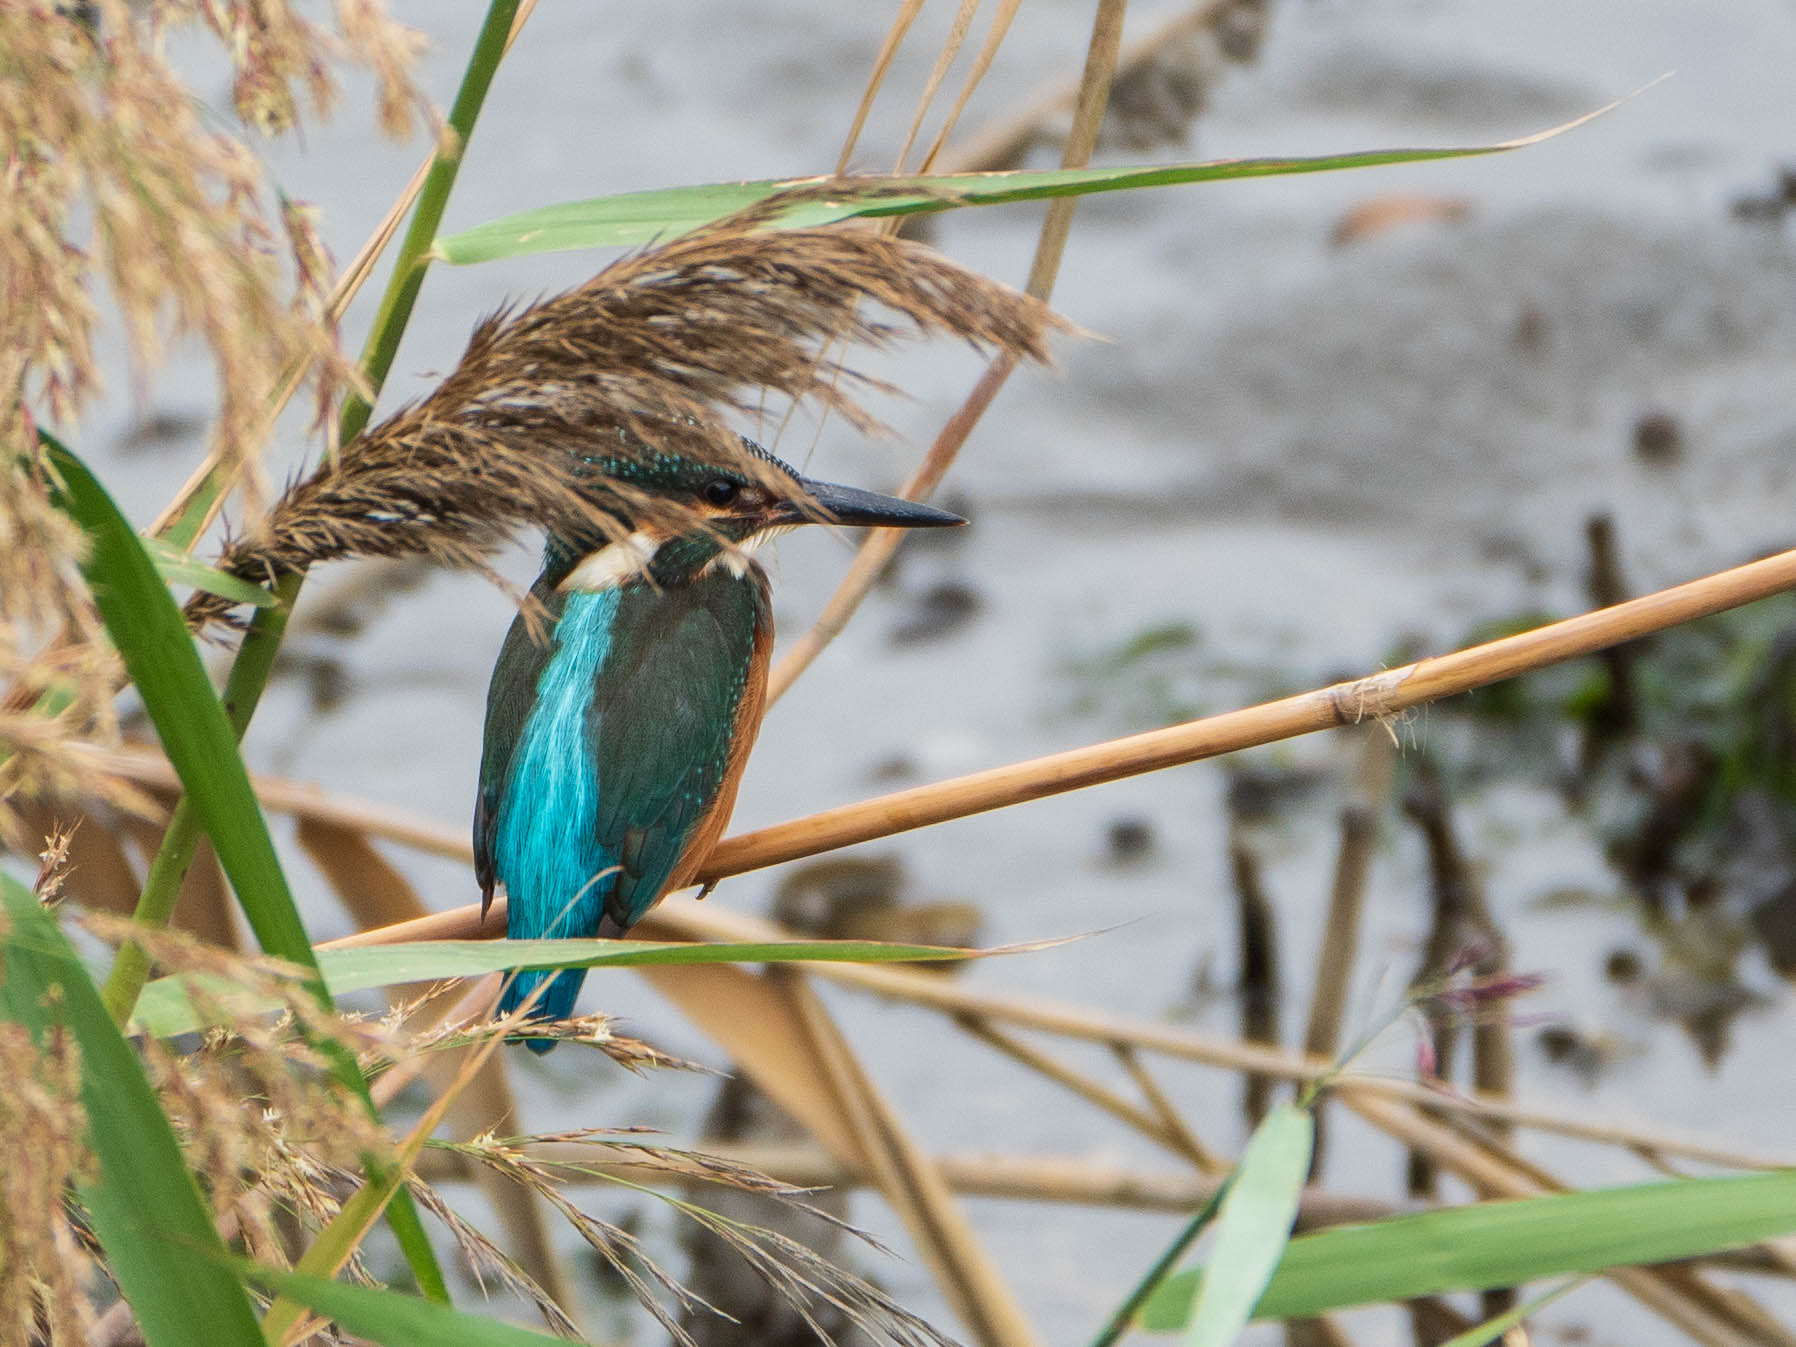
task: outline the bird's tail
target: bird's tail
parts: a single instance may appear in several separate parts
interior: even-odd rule
[[[500,1016],[512,1015],[546,980],[548,984],[528,1012],[528,1018],[539,1021],[559,1021],[569,1019],[588,970],[581,968],[560,970],[521,970],[511,973],[499,1004]],[[608,914],[603,914],[596,934],[600,938],[619,939],[626,929]],[[520,1041],[537,1054],[545,1054],[555,1046],[558,1040],[552,1038],[516,1036],[510,1041]]]
[[[562,970],[526,970],[515,972],[508,981],[499,1006],[501,1015],[511,1015],[546,981],[548,985],[529,1010],[527,1018],[540,1021],[560,1021],[570,1018],[587,970],[582,968]],[[558,1039],[537,1037],[518,1037],[512,1041],[521,1041],[533,1051],[541,1055],[553,1048]]]

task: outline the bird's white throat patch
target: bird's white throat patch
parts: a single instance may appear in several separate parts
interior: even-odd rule
[[[630,579],[644,574],[667,538],[639,529],[620,541],[609,544],[587,555],[578,562],[557,587],[560,592],[600,592],[615,588]],[[739,579],[747,574],[752,564],[752,552],[757,538],[725,548],[703,568],[703,575],[722,569]]]
[[[639,529],[622,540],[607,545],[583,557],[558,585],[560,592],[582,591],[599,592],[615,588],[627,580],[646,571],[664,539]]]
[[[726,570],[737,579],[743,578],[748,572],[752,563],[752,552],[758,539],[751,539],[746,542],[727,547],[704,568],[704,574],[711,574],[720,569]]]

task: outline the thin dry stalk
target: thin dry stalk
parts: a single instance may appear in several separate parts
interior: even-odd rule
[[[960,0],[948,34],[920,93],[910,126],[895,161],[900,170],[920,132],[923,121],[950,68],[960,52],[981,0]]]
[[[877,1175],[879,1185],[937,1274],[950,1303],[963,1310],[963,1321],[975,1326],[979,1314],[1000,1328],[1020,1322],[1006,1292],[951,1201],[950,1190],[934,1175],[891,1111],[863,1075],[806,982],[772,969],[756,975],[732,965],[640,969],[650,982],[721,1047],[769,1098],[810,1132],[840,1163]],[[1012,1334],[1001,1341],[1027,1341]]]
[[[958,1027],[1045,1078],[1050,1080],[1149,1138],[1203,1167],[1197,1157],[1203,1152],[1187,1151],[1180,1137],[1152,1112],[1133,1103],[1111,1089],[1075,1070],[1058,1057],[1037,1048],[979,1017],[959,1016],[954,1019]]]
[[[872,106],[902,43],[923,6],[924,0],[902,0],[872,65],[862,95],[839,156],[835,170],[838,175],[846,174]]]
[[[921,173],[931,172],[974,92],[989,71],[1020,7],[1021,0],[1000,0],[998,11],[990,23],[985,41],[962,85],[961,91],[918,166],[917,171]],[[914,137],[914,128],[899,159],[900,169]],[[892,221],[894,228],[902,227],[902,219]],[[922,120],[919,110],[918,126]]]
[[[1328,914],[1318,952],[1318,962],[1303,1048],[1311,1056],[1332,1057],[1339,1051],[1348,990],[1357,953],[1365,889],[1376,838],[1378,818],[1389,792],[1396,747],[1381,727],[1365,727],[1355,733],[1360,742],[1357,771],[1351,798],[1340,814],[1341,839],[1330,894]],[[1315,1106],[1316,1133],[1310,1171],[1313,1182],[1323,1173],[1327,1154],[1327,1110],[1325,1098]]]
[[[1497,927],[1473,865],[1468,860],[1454,830],[1445,786],[1431,760],[1424,755],[1415,760],[1412,785],[1402,806],[1424,835],[1430,862],[1432,919],[1414,986],[1436,985],[1458,968],[1467,968],[1476,979],[1494,979],[1509,970],[1508,942]],[[1470,1027],[1474,1084],[1483,1094],[1506,1095],[1512,1086],[1514,1067],[1505,1000],[1482,1005]],[[1468,1025],[1447,997],[1424,996],[1421,1003],[1433,1042],[1434,1072],[1441,1080],[1452,1080],[1457,1046]],[[1409,1192],[1420,1198],[1433,1192],[1432,1162],[1425,1151],[1414,1151],[1409,1161]],[[1501,1313],[1509,1307],[1499,1304],[1490,1313]]]
[[[514,313],[499,313],[478,328],[462,361],[438,389],[342,449],[338,458],[285,494],[257,530],[227,547],[221,565],[260,582],[346,556],[423,556],[444,565],[476,566],[517,527],[533,526],[576,546],[620,537],[631,523],[691,527],[694,510],[630,486],[627,472],[658,452],[674,452],[734,467],[779,487],[779,471],[717,422],[715,407],[752,411],[744,396],[769,390],[840,414],[862,431],[877,425],[845,388],[883,387],[818,354],[818,345],[835,337],[877,348],[907,331],[948,334],[1019,359],[1046,360],[1046,335],[1062,325],[1042,304],[954,265],[926,249],[866,231],[834,229],[767,231],[758,227],[800,199],[827,194],[834,182],[793,190],[729,219],[614,263],[585,285]],[[219,618],[231,605],[203,594],[188,605],[195,622]],[[867,315],[869,307],[897,316],[905,326]]]
[[[812,967],[817,976],[901,1000],[1100,1043],[1125,1042],[1146,1050],[1231,1070],[1262,1071],[1302,1083],[1336,1075],[1339,1066],[1331,1058],[1210,1039],[1190,1031],[1042,999],[997,995],[949,985],[936,976],[893,967],[819,964]],[[1725,1168],[1751,1170],[1793,1167],[1796,1157],[1752,1152],[1700,1139],[1521,1106],[1512,1100],[1465,1095],[1448,1097],[1415,1082],[1350,1076],[1339,1081],[1338,1090],[1440,1104],[1452,1112],[1498,1119],[1523,1127],[1625,1148],[1647,1157],[1672,1157]],[[316,786],[256,775],[258,795],[269,809],[365,827],[369,833],[433,854],[468,861],[472,856],[466,832],[390,806],[327,793]],[[644,939],[755,941],[783,938],[782,927],[716,905],[675,898],[658,905],[639,928]],[[441,911],[420,919],[323,942],[319,948],[355,947],[431,939],[492,939],[504,933],[503,899],[498,899],[484,926],[477,905]],[[105,762],[123,774],[152,783],[172,780],[172,772],[159,754],[136,751],[105,755]],[[765,1002],[748,1008],[732,1004],[722,988],[706,988],[718,999],[717,1034],[728,1044],[730,1021],[753,1022],[765,1011]],[[652,981],[657,972],[677,971],[683,980],[714,971],[754,984],[762,980],[733,968],[641,969]],[[769,1076],[804,1074],[802,1057],[770,1062]],[[802,1117],[806,1105],[772,1092],[786,1111]],[[844,1141],[831,1152],[853,1157],[852,1144]],[[814,1135],[824,1124],[801,1118]]]
[[[866,1164],[859,1137],[843,1113],[831,1081],[812,1053],[808,1032],[799,1015],[791,988],[785,982],[732,965],[671,969],[642,968],[643,978],[702,1031],[758,1088],[841,1163],[858,1168]]]
[[[1228,1162],[1207,1148],[1189,1127],[1132,1045],[1112,1042],[1111,1049],[1149,1103],[1160,1122],[1177,1141],[1178,1146],[1199,1169],[1206,1173],[1222,1174],[1230,1167]]]
[[[534,1306],[552,1331],[576,1341],[581,1337],[580,1328],[562,1307],[570,1302],[551,1287],[544,1287],[530,1272],[527,1258],[511,1251],[519,1248],[511,1231],[503,1248],[463,1217],[429,1184],[414,1176],[408,1180],[408,1189],[421,1208],[431,1213],[447,1230],[464,1257],[478,1289],[486,1295],[489,1276],[503,1288]],[[534,1209],[534,1195],[513,1185],[479,1182],[482,1176],[477,1172],[473,1178],[484,1193],[508,1188],[522,1192]]]
[[[1352,1347],[1352,1341],[1333,1319],[1325,1317],[1290,1320],[1285,1323],[1285,1338],[1287,1347]]]
[[[1605,649],[1601,656],[1608,682],[1599,700],[1585,716],[1577,783],[1580,789],[1591,780],[1604,753],[1637,729],[1640,720],[1636,667],[1645,644],[1630,643]],[[1612,515],[1596,512],[1585,521],[1588,558],[1585,589],[1592,606],[1600,608],[1626,601],[1631,591],[1622,571]]]
[[[1184,140],[1224,62],[1248,63],[1256,57],[1266,21],[1267,0],[1209,0],[1174,16],[1122,49],[1114,81],[1114,91],[1100,142],[1137,151]],[[946,172],[1001,171],[1021,167],[1033,149],[1062,140],[1079,94],[1075,84],[1055,86],[1027,101],[1024,110],[974,132],[942,168]]]
[[[421,163],[348,265],[342,270],[321,309],[321,319],[335,330],[354,298],[372,274],[375,264],[396,235],[422,190],[435,157],[434,152]],[[226,466],[216,449],[205,457],[148,530],[158,536],[184,515],[193,501]],[[264,443],[275,421],[306,379],[306,367],[297,362],[289,367],[265,410],[264,421],[253,438],[255,443]],[[537,0],[521,0],[504,47],[507,56],[536,8]],[[198,536],[214,522],[229,493],[219,488],[193,536]]]
[[[406,878],[374,849],[363,832],[304,819],[298,828],[298,840],[360,926],[422,916],[427,910]],[[529,1189],[482,1174],[481,1191],[499,1218],[512,1259],[553,1305],[575,1304],[563,1267],[555,1255],[541,1208]],[[453,1134],[465,1138],[516,1122],[516,1108],[503,1055],[493,1057],[460,1096],[450,1118]],[[415,1015],[417,1033],[490,1015],[498,994],[497,976],[486,987],[477,982],[468,992],[475,1000]],[[435,1089],[446,1088],[453,1061],[442,1053],[431,1052],[412,1059],[429,1074]],[[406,1072],[398,1067],[381,1077],[376,1086],[389,1099]],[[388,989],[389,1005],[406,1000],[407,988]]]
[[[334,325],[340,322],[351,301],[372,274],[376,262],[395,236],[425,184],[432,160],[427,158],[413,175],[347,267],[343,270],[322,309],[324,319]],[[149,533],[160,536],[185,514],[202,491],[212,489],[215,478],[227,471],[224,455],[214,448],[204,457],[150,526]],[[307,372],[304,362],[295,361],[288,367],[265,410],[263,422],[253,438],[263,443],[280,415],[303,384]],[[193,535],[197,537],[213,524],[229,493],[223,489],[215,489],[211,503]]]
[[[770,673],[767,696],[771,706],[845,626],[903,541],[905,530],[872,530],[819,618],[787,651]],[[1062,157],[1062,168],[1086,167],[1102,121],[1119,46],[1126,0],[1100,0],[1094,19],[1075,120]],[[922,465],[900,493],[909,499],[927,499],[944,475],[982,415],[1019,363],[1014,353],[1001,353],[983,374],[970,395],[937,436]],[[1074,200],[1062,199],[1052,202],[1033,258],[1026,293],[1044,302],[1051,296],[1071,222]]]
[[[858,549],[846,574],[813,624],[794,639],[770,671],[767,696],[769,704],[777,700],[844,628],[904,541],[906,530],[873,529]],[[915,473],[897,493],[905,499],[926,500],[933,494],[971,432],[1015,368],[1015,363],[1002,357],[986,370],[972,392],[939,433]]]
[[[816,1059],[835,1091],[839,1108],[857,1136],[862,1151],[883,1195],[905,1224],[951,1306],[976,1341],[988,1347],[1032,1347],[1036,1339],[1022,1311],[979,1242],[945,1181],[910,1137],[898,1115],[873,1084],[802,973],[778,968],[774,978],[787,988]]]
[[[1277,1047],[1281,1039],[1279,1007],[1280,987],[1276,925],[1270,900],[1261,884],[1257,856],[1237,831],[1230,841],[1231,874],[1237,905],[1241,958],[1237,990],[1243,1041]],[[1275,1079],[1261,1073],[1248,1073],[1243,1081],[1243,1111],[1250,1130],[1262,1121],[1271,1102]]]
[[[1409,709],[1764,598],[1796,586],[1796,551],[1789,551],[1617,605],[1520,634],[1278,701],[903,791],[725,839],[714,849],[697,879],[706,886],[737,874],[926,826],[1330,728],[1395,719]],[[313,788],[259,777],[264,801],[271,807],[340,820],[439,854],[469,857],[466,837],[391,806],[332,798]],[[94,764],[135,780],[163,783],[173,780],[166,763],[142,753],[83,752]],[[482,934],[477,904],[433,916],[425,927],[436,938],[472,938]],[[419,935],[363,935],[358,940],[423,938]]]

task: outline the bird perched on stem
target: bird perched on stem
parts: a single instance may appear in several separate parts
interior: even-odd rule
[[[688,449],[663,453],[625,436],[620,454],[590,464],[644,507],[612,506],[628,536],[577,541],[550,535],[531,595],[547,622],[521,612],[504,641],[490,684],[473,841],[484,912],[501,884],[507,892],[509,937],[620,937],[668,891],[686,885],[724,828],[763,712],[773,630],[768,579],[744,546],[772,529],[812,522],[855,526],[926,527],[962,524],[962,518],[927,505],[804,478],[753,442],[742,441],[749,457],[728,465]],[[509,1014],[534,996],[528,1016],[541,1021],[569,1018],[585,969],[516,971],[507,983],[500,1010]],[[546,1052],[554,1039],[526,1038],[533,1051]]]

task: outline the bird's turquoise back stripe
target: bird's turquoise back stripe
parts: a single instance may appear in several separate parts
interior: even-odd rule
[[[590,934],[597,926],[610,880],[594,878],[616,862],[594,840],[599,788],[594,755],[585,741],[594,683],[609,652],[620,593],[617,589],[570,593],[554,630],[555,650],[538,680],[536,700],[513,758],[495,837],[495,873],[504,880],[510,897],[508,931],[515,939]]]

